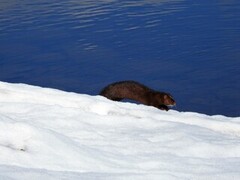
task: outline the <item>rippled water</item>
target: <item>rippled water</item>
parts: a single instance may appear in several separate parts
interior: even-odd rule
[[[64,1],[28,0],[19,1],[11,0],[1,0],[0,5],[0,80],[10,82],[20,82],[72,91],[81,93],[96,94],[107,84],[115,81],[129,79],[139,81],[155,89],[170,92],[175,98],[177,102],[176,110],[185,111],[195,111],[210,114],[221,114],[229,116],[240,116],[240,20],[240,1],[234,0],[229,1],[223,0],[216,1],[150,0],[127,1],[105,0],[96,1],[86,0],[79,1],[75,0]]]

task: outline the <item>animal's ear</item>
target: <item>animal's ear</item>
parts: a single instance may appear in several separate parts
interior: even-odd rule
[[[166,95],[164,95],[164,99],[167,99],[169,97]]]

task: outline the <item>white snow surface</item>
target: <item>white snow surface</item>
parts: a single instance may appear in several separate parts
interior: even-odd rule
[[[32,86],[24,84],[16,84],[0,82],[0,180],[7,180],[77,180],[81,179],[92,180],[100,179],[115,180],[126,179],[156,180],[163,179],[176,180],[183,179],[222,180],[240,179],[240,117],[231,118],[219,115],[212,116],[191,112],[179,112],[174,110],[162,111],[152,107],[123,102],[114,102],[100,96],[95,96],[66,92],[54,89]]]

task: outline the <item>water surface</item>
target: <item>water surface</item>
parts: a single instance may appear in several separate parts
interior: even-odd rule
[[[55,0],[51,1],[41,0],[32,1],[28,0],[19,1],[11,0],[1,0],[0,5],[0,81],[19,82],[77,92],[95,95],[106,85],[112,82],[122,80],[135,80],[143,83],[157,90],[170,92],[175,98],[177,102],[176,110],[183,111],[194,111],[209,114],[221,114],[229,116],[240,116],[240,8],[240,2],[236,0],[227,1],[223,0],[212,1],[156,0],[125,1],[107,0],[96,1],[86,0],[79,1],[71,0],[63,2]]]

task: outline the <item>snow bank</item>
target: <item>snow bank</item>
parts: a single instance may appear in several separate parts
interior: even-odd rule
[[[152,107],[128,103],[114,102],[100,96],[92,96],[66,92],[53,89],[31,86],[23,84],[12,84],[0,81],[0,180],[21,179],[27,180],[38,179],[48,179],[52,180],[65,179],[139,179],[240,179],[240,117],[232,118],[219,115],[211,116],[189,112],[180,112],[172,110],[165,112]]]

